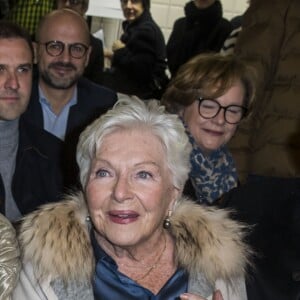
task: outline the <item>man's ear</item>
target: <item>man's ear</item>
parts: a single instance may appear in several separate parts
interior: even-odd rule
[[[92,48],[92,46],[90,45],[86,55],[86,59],[85,66],[86,68],[89,62],[91,52]]]
[[[38,48],[38,43],[34,41],[32,43],[34,52],[33,63],[36,64],[37,64],[38,60],[37,58]]]

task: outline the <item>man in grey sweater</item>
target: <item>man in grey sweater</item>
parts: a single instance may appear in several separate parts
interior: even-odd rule
[[[29,124],[21,118],[22,113],[26,110],[30,97],[32,82],[33,49],[29,35],[18,26],[12,23],[5,21],[0,21],[0,212],[7,216],[11,221],[15,221],[24,214],[33,210],[38,206],[46,202],[54,201],[58,199],[62,185],[62,181],[59,166],[60,141],[48,133]]]

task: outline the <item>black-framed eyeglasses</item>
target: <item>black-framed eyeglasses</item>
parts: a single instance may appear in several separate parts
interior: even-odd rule
[[[69,55],[74,58],[79,59],[83,57],[86,53],[89,47],[88,46],[81,43],[66,44],[60,41],[49,41],[45,43],[40,43],[40,44],[45,46],[46,50],[49,55],[54,57],[62,54],[66,46],[68,47]]]
[[[221,109],[225,110],[224,111],[224,118],[227,123],[231,124],[235,124],[239,123],[246,114],[247,112],[247,108],[243,106],[235,105],[223,106],[219,104],[216,100],[199,97],[198,100],[199,101],[198,110],[199,115],[206,119],[211,119],[218,115]]]

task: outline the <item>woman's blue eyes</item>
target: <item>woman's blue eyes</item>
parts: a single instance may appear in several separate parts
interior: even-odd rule
[[[139,171],[136,175],[137,178],[146,179],[152,178],[153,177],[152,174],[146,171]],[[99,177],[107,177],[109,176],[109,172],[107,170],[101,169],[97,171],[96,172],[96,176]]]
[[[97,177],[106,177],[108,174],[109,173],[105,170],[101,169],[97,171],[96,174]]]
[[[148,172],[144,171],[139,171],[141,172],[137,172],[139,173],[137,174],[139,178],[145,179],[152,178],[152,174]]]

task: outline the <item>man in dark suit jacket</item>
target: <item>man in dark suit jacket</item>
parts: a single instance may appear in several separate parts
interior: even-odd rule
[[[75,160],[76,147],[79,135],[83,129],[97,117],[108,109],[111,108],[117,99],[116,93],[108,89],[94,83],[82,77],[84,70],[88,63],[89,57],[91,51],[89,33],[88,27],[83,17],[72,10],[66,9],[62,9],[53,11],[46,16],[41,23],[37,33],[37,57],[38,75],[33,84],[33,88],[30,102],[27,110],[24,115],[27,120],[44,129],[61,139],[65,141],[64,149],[65,153],[63,160],[66,167],[65,182],[68,186],[77,183],[77,172]]]
[[[63,192],[63,180],[61,170],[60,154],[61,148],[61,141],[44,130],[36,127],[25,120],[21,117],[19,121],[19,131],[18,148],[16,156],[16,165],[12,179],[11,185],[12,189],[12,195],[15,201],[21,216],[30,212],[36,209],[41,205],[46,203],[58,201],[61,197]],[[1,176],[0,177],[0,199],[5,199],[7,194]],[[7,215],[2,205],[1,211]],[[9,219],[15,220],[8,215]]]
[[[64,141],[62,162],[64,170],[64,181],[66,188],[78,183],[77,182],[77,176],[78,172],[77,165],[75,162],[76,148],[79,136],[83,129],[95,119],[105,112],[113,105],[117,98],[115,93],[110,90],[101,87],[84,78],[80,78],[77,83],[77,103],[70,107],[67,122]],[[29,104],[26,111],[23,116],[30,122],[41,128],[44,126],[44,119],[42,107],[39,100],[39,90],[38,81],[34,79],[30,103]]]

